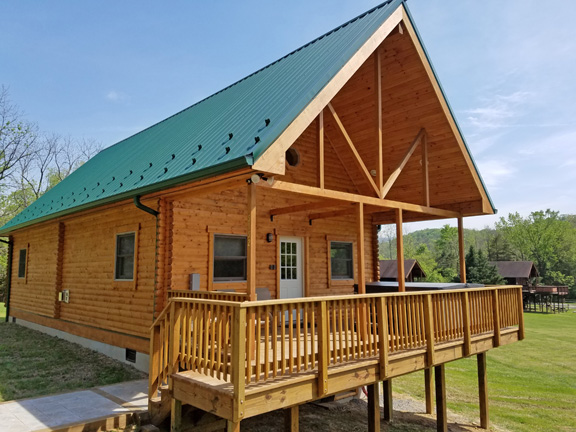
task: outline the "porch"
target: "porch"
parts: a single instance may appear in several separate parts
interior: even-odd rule
[[[226,419],[229,430],[238,430],[242,419],[285,407],[297,429],[297,405],[362,386],[369,386],[370,429],[379,431],[378,383],[414,371],[435,369],[436,376],[439,431],[446,419],[442,396],[444,363],[476,354],[479,359],[479,378],[486,372],[480,370],[487,350],[524,339],[521,286],[505,286],[430,292],[414,292],[291,299],[250,302],[218,300],[219,293],[198,294],[212,299],[170,296],[169,304],[152,326],[149,388],[151,407],[157,401],[162,387],[170,386],[172,422],[174,430],[178,430],[181,404],[188,404]],[[480,399],[482,423],[487,426],[487,396],[481,385]]]

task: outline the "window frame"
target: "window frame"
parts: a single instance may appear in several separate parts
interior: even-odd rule
[[[211,270],[211,279],[208,283],[214,284],[247,283],[248,267],[248,236],[243,234],[213,233],[212,237]],[[244,240],[244,256],[237,256],[238,258],[242,258],[244,263],[244,273],[243,278],[229,277],[222,277],[216,276],[216,262],[220,260],[230,260],[230,258],[235,258],[235,256],[216,256],[216,244],[218,238],[235,238]]]
[[[19,279],[23,279],[25,283],[27,280],[28,267],[29,255],[29,245],[25,245],[27,246],[19,249],[18,256],[18,263],[17,278]],[[20,271],[22,256],[22,252],[24,251],[25,252],[24,263],[24,273],[21,277],[20,273]]]
[[[138,239],[138,232],[139,231],[135,230],[119,232],[118,231],[115,235],[114,261],[114,282],[135,282],[137,273],[137,261]],[[134,248],[132,256],[133,260],[133,270],[131,278],[118,278],[118,241],[121,236],[125,236],[131,234],[132,234],[134,238]]]
[[[350,241],[330,240],[329,243],[330,267],[330,277],[331,281],[350,281],[355,279],[354,270],[354,242]],[[333,269],[332,260],[333,260],[332,253],[333,244],[340,244],[349,246],[350,250],[350,258],[345,260],[347,262],[349,261],[351,265],[350,272],[351,270],[351,274],[344,276],[339,276],[335,277],[333,273]],[[343,259],[338,259],[343,261]]]

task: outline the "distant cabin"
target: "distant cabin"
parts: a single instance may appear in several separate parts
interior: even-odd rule
[[[489,263],[494,266],[495,266],[500,276],[505,279],[507,285],[521,285],[526,288],[530,285],[532,285],[530,281],[535,278],[539,277],[539,274],[533,262],[531,261],[493,261]]]
[[[413,259],[404,259],[405,281],[408,282],[423,281],[427,276],[417,260]],[[379,260],[380,272],[380,281],[398,281],[398,264],[397,260]]]

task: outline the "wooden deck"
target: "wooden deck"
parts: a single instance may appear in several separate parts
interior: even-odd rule
[[[155,399],[161,386],[169,383],[174,401],[190,405],[215,414],[237,425],[242,419],[281,408],[290,407],[347,390],[369,385],[411,372],[426,369],[523,339],[522,300],[521,288],[508,286],[438,292],[422,292],[294,299],[259,302],[238,302],[172,297],[169,305],[153,326],[151,342],[150,397]]]

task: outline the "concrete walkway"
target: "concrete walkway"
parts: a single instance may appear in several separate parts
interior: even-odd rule
[[[142,413],[148,410],[148,403],[147,392],[148,384],[147,380],[137,380],[91,389],[49,396],[0,403],[0,432],[12,432],[94,430],[100,427],[120,427],[132,413]]]

